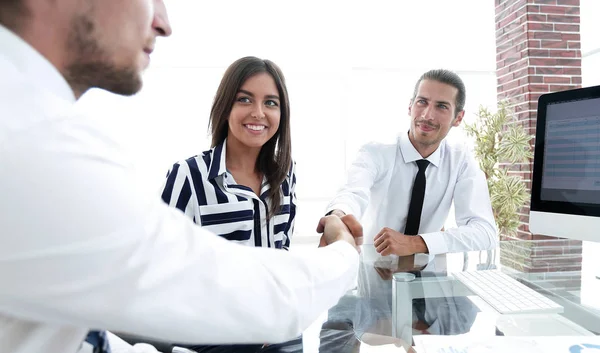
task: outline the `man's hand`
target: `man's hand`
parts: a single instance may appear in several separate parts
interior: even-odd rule
[[[363,230],[362,226],[358,221],[353,215],[345,215],[342,211],[334,210],[331,214],[331,216],[322,217],[319,222],[317,229],[317,233],[322,233],[325,228],[325,223],[327,218],[333,216],[339,217],[349,230],[352,235],[355,239],[355,243],[359,246],[362,245],[363,237]]]
[[[340,240],[346,241],[355,247],[359,252],[355,238],[351,233],[346,224],[337,216],[330,215],[328,216],[322,217],[317,228],[317,231],[322,234],[319,245],[319,247],[326,246]]]
[[[416,253],[427,253],[428,249],[423,239],[419,236],[408,236],[392,229],[385,227],[374,237],[374,244],[376,251],[383,256],[387,256],[392,254],[400,256],[405,256],[412,255]]]

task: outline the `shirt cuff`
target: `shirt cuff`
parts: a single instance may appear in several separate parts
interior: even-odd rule
[[[448,247],[444,238],[444,232],[434,232],[430,233],[420,234],[421,237],[424,241],[428,249],[428,253],[432,255],[443,254],[448,253]]]
[[[335,204],[330,206],[326,209],[325,214],[326,214],[331,211],[336,209],[344,212],[346,215],[351,214],[355,215],[356,217],[356,214],[357,213],[353,212],[352,208],[344,204]]]
[[[358,267],[358,263],[359,257],[358,251],[351,245],[345,241],[341,240],[333,243],[323,249],[330,249],[339,253],[345,258],[348,259],[348,262],[353,261],[351,262],[356,262],[356,266]]]

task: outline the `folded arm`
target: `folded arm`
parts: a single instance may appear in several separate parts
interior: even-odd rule
[[[485,176],[478,166],[476,161],[471,157],[467,157],[458,178],[454,191],[455,216],[457,227],[437,232],[420,234],[427,246],[428,252],[432,254],[462,252],[494,249],[498,244],[497,228],[492,210],[489,193]]]

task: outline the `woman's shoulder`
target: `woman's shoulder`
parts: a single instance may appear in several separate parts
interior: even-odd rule
[[[296,167],[296,161],[292,159],[292,160],[289,167],[286,179],[290,180],[295,179]]]
[[[184,170],[188,173],[195,174],[200,173],[200,175],[205,175],[208,171],[212,157],[212,149],[176,162],[173,165],[173,170]]]
[[[292,159],[291,163],[290,164],[288,175],[290,175],[290,176],[295,173],[296,163],[296,161]]]
[[[291,191],[295,187],[296,181],[296,162],[292,159],[286,178],[285,178],[280,186],[285,196],[290,193],[290,189]]]

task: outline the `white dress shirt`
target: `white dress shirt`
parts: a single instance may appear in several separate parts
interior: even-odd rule
[[[494,249],[498,244],[497,230],[492,211],[486,180],[476,161],[465,145],[460,144],[452,145],[444,139],[437,150],[427,158],[430,164],[426,170],[426,188],[419,231],[432,255],[444,253]],[[401,133],[396,144],[367,144],[360,150],[357,158],[348,170],[348,180],[327,207],[327,211],[338,209],[353,215],[362,220],[365,232],[365,244],[372,243],[374,237],[384,226],[404,233],[413,183],[418,169],[415,161],[423,158],[411,143],[407,133]],[[441,231],[447,218],[453,201],[457,227]]]
[[[303,255],[269,249],[240,246],[213,235],[195,224],[181,212],[164,204],[159,197],[138,191],[136,177],[120,146],[85,118],[73,114],[74,95],[62,76],[48,61],[12,32],[0,26],[0,352],[23,353],[41,352],[54,353],[76,352],[89,328],[105,329],[184,343],[277,342],[296,337],[321,314],[338,300],[355,281],[359,255],[344,241]]]

